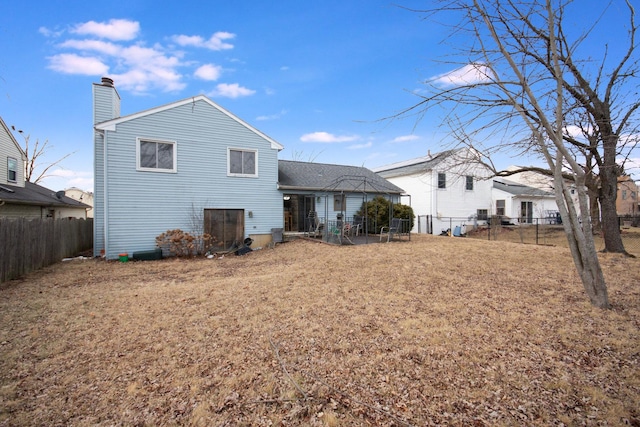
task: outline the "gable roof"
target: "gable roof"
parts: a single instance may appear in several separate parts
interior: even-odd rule
[[[21,154],[22,161],[26,161],[26,155],[24,151],[17,141],[14,136],[10,131],[3,119],[0,116],[0,126],[4,131],[8,137],[10,141],[12,141]]]
[[[178,101],[142,111],[137,113],[119,117],[96,124],[94,129],[101,130],[106,130],[115,131],[116,125],[125,122],[174,108],[199,101],[203,101],[210,105],[241,125],[270,142],[272,149],[280,150],[284,149],[284,146],[260,131],[203,95],[199,95]]]
[[[295,190],[344,192],[360,192],[394,194],[403,194],[403,190],[372,171],[364,167],[294,161],[278,160],[279,190]]]
[[[373,171],[385,177],[391,177],[405,175],[430,171],[435,169],[435,167],[448,157],[461,150],[462,149],[453,149],[430,155],[424,156],[373,168]]]
[[[0,200],[6,203],[28,205],[34,205],[52,207],[91,208],[90,206],[62,194],[65,192],[57,192],[33,183],[26,181],[24,187],[9,185],[4,184],[0,186]]]
[[[493,187],[499,190],[501,190],[513,195],[517,196],[540,197],[556,197],[553,193],[547,191],[522,184],[516,182],[503,179],[500,180],[494,179],[493,183]]]

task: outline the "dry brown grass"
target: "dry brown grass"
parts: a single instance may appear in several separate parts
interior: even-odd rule
[[[614,255],[601,256],[614,309],[604,312],[589,305],[565,248],[427,236],[415,237],[409,242],[340,247],[300,240],[235,258],[190,260],[178,259],[142,262],[73,261],[56,265],[0,287],[0,425],[156,425],[233,426],[306,425],[329,426],[356,425],[640,425],[640,260]]]

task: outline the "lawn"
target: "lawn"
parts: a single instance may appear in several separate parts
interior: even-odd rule
[[[0,285],[0,426],[43,425],[51,426],[140,425],[246,426],[603,425],[640,425],[640,259],[608,254],[601,255],[613,309],[604,311],[590,306],[566,248],[433,236],[413,236],[411,241],[355,246],[336,246],[301,240],[255,251],[246,256],[211,259],[175,259],[125,263],[94,260],[62,262],[21,279]]]

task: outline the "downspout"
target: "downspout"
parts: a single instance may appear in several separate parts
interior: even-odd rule
[[[104,236],[105,258],[108,259],[108,251],[109,245],[108,236],[109,236],[108,229],[109,219],[108,212],[109,212],[108,205],[108,200],[107,193],[108,195],[107,168],[108,163],[107,152],[107,130],[103,130],[103,134],[103,194],[104,216],[104,225],[103,230]]]
[[[103,140],[103,238],[104,254],[106,258],[107,252],[108,245],[108,235],[107,231],[108,227],[108,221],[107,188],[107,130],[96,130],[97,134],[102,136]],[[95,187],[94,189],[94,194],[96,194]],[[95,221],[93,226],[96,227]]]
[[[433,224],[434,213],[435,211],[437,218],[437,173],[435,170],[432,170],[431,175],[431,181],[430,183],[432,196],[431,211],[431,224]],[[431,234],[435,235],[435,230],[431,226]],[[435,181],[436,185],[434,186]]]

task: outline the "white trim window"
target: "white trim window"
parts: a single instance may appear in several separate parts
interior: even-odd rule
[[[258,177],[258,151],[254,150],[234,148],[228,148],[228,176],[253,177]]]
[[[7,161],[7,180],[10,182],[17,182],[17,159],[8,156]]]
[[[166,172],[174,173],[177,172],[177,145],[175,141],[166,141],[143,138],[137,138],[136,150],[137,166],[137,170],[143,171]]]
[[[437,184],[437,188],[440,189],[446,189],[446,174],[441,172],[437,174],[437,180],[438,178]]]

